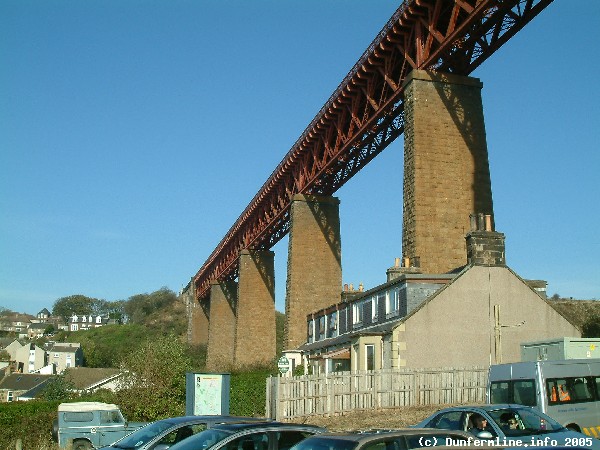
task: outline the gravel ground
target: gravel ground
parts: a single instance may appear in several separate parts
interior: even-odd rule
[[[325,427],[332,431],[338,431],[361,430],[376,428],[400,428],[409,426],[417,423],[439,410],[450,405],[431,405],[429,406],[417,406],[394,409],[350,412],[342,415],[325,417],[323,416],[312,416],[305,419],[307,420],[296,420],[293,422],[303,422]]]

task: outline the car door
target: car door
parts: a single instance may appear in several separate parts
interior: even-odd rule
[[[396,436],[386,437],[382,435],[382,438],[375,441],[369,442],[362,446],[359,450],[406,450],[406,445],[403,439]]]
[[[463,412],[458,410],[456,411],[449,411],[441,413],[434,418],[429,422],[428,427],[440,429],[454,430],[457,431],[465,431],[464,425]]]
[[[207,425],[204,423],[199,423],[197,424],[184,424],[168,432],[161,436],[155,438],[153,442],[144,447],[145,450],[165,450],[188,437],[207,429]]]
[[[247,433],[242,435],[223,444],[215,448],[218,450],[269,450],[269,435],[268,431],[255,431],[257,432]]]
[[[289,450],[292,446],[310,436],[314,434],[310,432],[302,430],[282,430],[280,431],[274,431],[272,434],[272,441],[274,445],[271,448],[271,450]]]

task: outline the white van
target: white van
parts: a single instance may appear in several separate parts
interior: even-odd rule
[[[489,372],[487,395],[488,402],[493,404],[506,403],[513,403],[531,406],[555,419],[566,427],[600,439],[600,359],[568,360],[525,362],[495,365],[491,366]]]

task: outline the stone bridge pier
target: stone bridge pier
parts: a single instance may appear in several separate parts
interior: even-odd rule
[[[475,214],[493,215],[491,183],[481,94],[482,84],[478,78],[414,70],[407,78],[404,85],[404,105],[405,117],[402,248],[403,256],[418,264],[425,273],[445,273],[466,265],[465,235],[470,231],[470,215]]]

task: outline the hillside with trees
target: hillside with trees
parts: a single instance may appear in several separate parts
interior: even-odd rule
[[[82,331],[59,331],[52,339],[58,342],[81,342],[84,358],[84,365],[88,367],[111,367],[118,368],[126,356],[132,353],[147,342],[157,341],[160,337],[169,336],[174,337],[188,347],[187,352],[198,367],[204,367],[206,346],[187,346],[187,327],[186,305],[174,292],[164,287],[155,292],[134,295],[125,300],[112,302],[76,295],[60,298],[54,304],[52,314],[68,318],[74,314],[81,315],[108,315],[120,323]],[[277,355],[281,352],[283,345],[284,314],[276,312]]]

